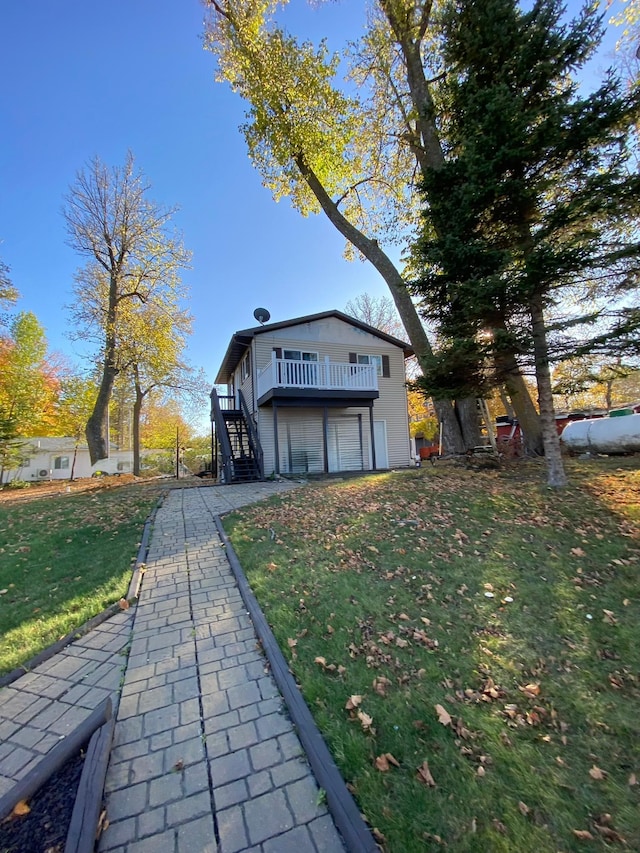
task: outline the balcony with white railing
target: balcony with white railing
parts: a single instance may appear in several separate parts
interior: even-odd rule
[[[319,392],[318,396],[327,397],[329,392],[336,392],[341,396],[345,395],[378,397],[378,378],[375,364],[360,364],[333,362],[327,358],[323,361],[306,361],[277,358],[274,353],[270,363],[257,372],[257,394],[260,402],[266,395],[279,396],[278,391]]]

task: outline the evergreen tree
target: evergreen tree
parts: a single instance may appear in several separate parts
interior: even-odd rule
[[[501,366],[515,354],[521,361],[529,359],[535,372],[550,485],[566,483],[556,431],[551,388],[549,319],[565,294],[606,295],[610,306],[636,284],[640,251],[637,237],[628,227],[640,210],[640,177],[627,169],[629,136],[638,117],[639,94],[625,91],[611,73],[595,93],[582,95],[574,77],[594,53],[602,37],[601,20],[589,6],[572,22],[562,22],[563,8],[557,0],[539,0],[525,13],[514,0],[459,0],[446,8],[443,18],[446,72],[440,94],[446,104],[446,162],[442,168],[426,170],[423,187],[428,204],[429,230],[418,245],[417,255],[423,271],[415,285],[426,317],[438,321],[444,345],[427,372],[427,387],[443,396],[485,389],[488,364],[494,380],[500,381]],[[584,322],[594,320],[594,312],[579,319]]]

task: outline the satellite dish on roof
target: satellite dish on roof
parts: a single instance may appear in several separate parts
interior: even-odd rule
[[[268,310],[264,308],[256,308],[253,314],[254,318],[261,324],[268,322],[270,318],[270,314]]]

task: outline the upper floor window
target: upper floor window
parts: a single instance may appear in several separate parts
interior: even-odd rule
[[[289,360],[311,362],[318,362],[318,352],[310,352],[297,350],[283,349],[283,359]]]
[[[54,460],[54,469],[58,470],[65,469],[69,469],[69,457],[65,456],[57,456]]]
[[[378,377],[383,376],[383,364],[381,355],[361,354],[357,354],[357,364],[375,365]]]
[[[243,382],[250,377],[251,371],[251,351],[249,350],[246,354],[241,363],[241,379]]]

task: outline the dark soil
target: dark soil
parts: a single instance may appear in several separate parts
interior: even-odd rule
[[[36,792],[28,803],[31,812],[22,816],[10,816],[0,823],[0,853],[63,853],[85,756],[86,744],[78,753],[71,758]]]

